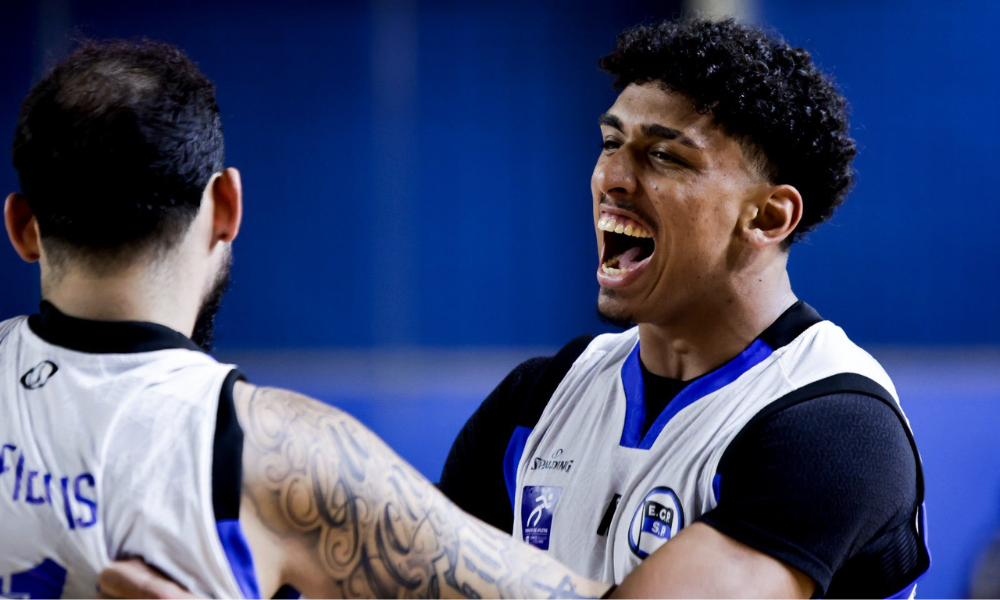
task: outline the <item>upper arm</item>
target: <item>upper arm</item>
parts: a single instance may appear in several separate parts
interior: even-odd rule
[[[865,553],[885,545],[880,537],[913,520],[917,501],[916,460],[906,432],[892,408],[872,397],[836,393],[788,407],[751,426],[731,444],[720,466],[721,485],[717,507],[688,529],[660,549],[656,565],[676,560],[667,567],[674,578],[667,580],[660,573],[661,593],[673,594],[679,585],[692,585],[697,577],[707,578],[697,589],[714,596],[794,595],[827,594],[835,574],[850,561],[867,560]],[[898,576],[874,569],[883,566],[876,551],[872,568],[861,568],[863,596],[875,596],[898,583]],[[652,569],[645,565],[628,577],[649,580]]]
[[[912,529],[918,502],[918,463],[905,429],[895,410],[879,399],[857,394],[835,394],[792,405],[764,420],[728,450],[719,468],[721,482],[718,506],[702,518],[707,524],[804,572],[817,582],[820,595],[829,593],[837,575],[839,588],[860,586],[866,596],[890,595],[916,565],[894,560],[884,565],[879,553],[902,551],[901,543],[918,543],[915,531],[907,536],[890,535],[902,529]],[[903,552],[916,561],[919,553]],[[846,581],[853,577],[864,582]]]
[[[607,587],[580,577],[539,551],[477,521],[454,506],[440,492],[365,427],[347,414],[301,395],[279,390],[238,386],[236,397],[237,412],[245,433],[243,507],[240,518],[245,524],[264,594],[282,584],[291,584],[309,597],[395,597],[403,594],[432,597],[490,596],[495,597],[532,597],[574,592],[585,595],[600,595]]]

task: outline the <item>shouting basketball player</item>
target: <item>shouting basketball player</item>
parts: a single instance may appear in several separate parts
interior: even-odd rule
[[[599,596],[609,587],[578,577],[550,557],[462,513],[372,433],[345,413],[289,391],[253,387],[235,370],[204,353],[229,271],[231,244],[240,229],[242,207],[240,173],[223,165],[223,140],[213,85],[182,52],[164,44],[122,42],[85,45],[56,67],[26,97],[18,120],[12,154],[22,190],[7,197],[3,216],[12,245],[24,260],[41,262],[41,313],[0,324],[0,597],[85,597],[95,594],[99,571],[115,559],[138,555],[194,593],[222,597],[269,597],[289,585],[312,597],[497,597]]]
[[[682,20],[638,26],[620,34],[614,51],[600,61],[621,93],[599,121],[602,144],[591,182],[600,312],[613,321],[637,325],[622,333],[575,340],[553,357],[529,360],[514,370],[485,401],[457,438],[442,474],[441,487],[461,508],[548,552],[585,575],[618,585],[623,597],[883,597],[909,594],[929,563],[922,522],[923,484],[919,456],[891,381],[877,362],[793,293],[786,266],[793,244],[829,217],[850,190],[855,144],[849,136],[845,100],[805,52],[752,27],[725,21]]]

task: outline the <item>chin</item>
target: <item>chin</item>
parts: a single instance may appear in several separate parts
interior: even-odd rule
[[[603,322],[626,329],[630,327],[636,323],[631,309],[619,298],[614,290],[607,290],[602,288],[598,296],[597,309],[598,315]]]

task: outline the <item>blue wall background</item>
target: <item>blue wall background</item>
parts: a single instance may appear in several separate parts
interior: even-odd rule
[[[11,132],[20,100],[49,57],[66,47],[66,31],[97,37],[145,34],[183,46],[218,84],[230,164],[242,168],[246,193],[246,226],[237,244],[234,287],[220,321],[221,348],[557,345],[584,330],[594,330],[595,254],[590,216],[589,177],[600,144],[596,118],[615,99],[608,77],[596,68],[596,59],[611,48],[617,31],[640,20],[674,14],[680,2],[450,2],[439,0],[320,2],[161,2],[47,0],[7,5],[2,10],[0,130]],[[857,189],[835,219],[792,253],[792,279],[799,294],[866,344],[988,344],[1000,341],[996,298],[1000,292],[1000,213],[995,176],[1000,114],[996,109],[999,7],[995,2],[764,0],[760,18],[810,50],[841,84],[854,107],[853,131],[860,145]],[[0,296],[0,315],[24,312],[35,304],[37,275],[10,252],[0,252],[0,271],[8,291]],[[8,162],[0,166],[0,190],[16,190],[16,176]]]
[[[144,35],[181,45],[217,83],[230,163],[243,171],[247,215],[236,249],[234,284],[219,321],[219,351],[265,383],[295,387],[353,411],[432,479],[461,423],[511,366],[585,331],[603,331],[594,314],[596,256],[590,217],[589,177],[600,141],[595,118],[615,100],[609,79],[595,67],[621,29],[642,19],[667,17],[680,10],[680,1],[514,0],[510,2],[237,0],[134,3],[120,0],[41,0],[0,6],[0,132],[12,133],[20,100],[54,57],[64,54],[69,34],[96,37]],[[997,314],[1000,285],[1000,201],[997,184],[1000,3],[989,0],[760,0],[759,18],[811,52],[836,77],[853,106],[853,132],[860,145],[857,188],[835,219],[793,250],[790,266],[796,291],[886,362],[910,415],[926,462],[934,567],[921,588],[922,596],[961,596],[973,558],[1000,524],[1000,319]],[[37,270],[0,248],[0,318],[31,311],[38,301]],[[0,164],[0,192],[14,191],[18,182],[8,159]]]

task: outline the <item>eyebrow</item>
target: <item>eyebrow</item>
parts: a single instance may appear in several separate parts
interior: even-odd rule
[[[643,134],[650,137],[657,137],[669,140],[677,140],[681,144],[697,150],[703,149],[680,130],[668,127],[658,124],[645,124],[640,127]],[[617,116],[606,113],[600,116],[598,120],[599,124],[608,126],[624,132],[624,127],[622,122]]]

